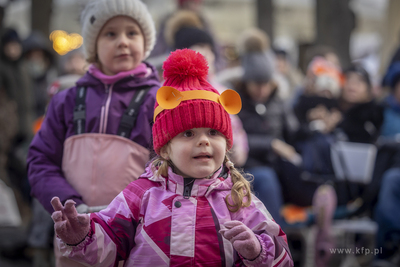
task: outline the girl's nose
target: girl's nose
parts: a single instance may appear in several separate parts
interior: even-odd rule
[[[118,46],[122,46],[123,47],[127,46],[128,42],[128,38],[125,34],[121,34],[118,39]]]
[[[205,146],[209,146],[210,144],[207,134],[201,134],[199,137],[198,141],[198,145],[200,146],[204,145]]]

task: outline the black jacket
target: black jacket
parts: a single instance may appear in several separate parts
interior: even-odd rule
[[[343,113],[343,119],[341,123],[336,128],[344,132],[350,142],[369,143],[375,143],[380,133],[380,129],[382,125],[383,121],[383,107],[374,101],[374,100],[367,103],[363,103],[352,107],[348,110]]]
[[[245,93],[241,92],[242,104],[242,110],[238,115],[248,136],[249,148],[249,155],[245,167],[268,166],[272,166],[277,158],[271,148],[271,141],[275,138],[287,141],[289,140],[291,135],[296,129],[297,125],[297,121],[294,116],[286,109],[282,100],[275,94],[272,95],[269,100],[264,103],[258,104],[254,101]],[[265,110],[265,113],[260,113],[260,107]],[[258,113],[257,110],[257,105],[262,105],[258,107]]]

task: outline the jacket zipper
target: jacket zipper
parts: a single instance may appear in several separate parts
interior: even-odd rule
[[[184,178],[184,190],[183,195],[184,199],[189,199],[191,195],[191,191],[193,186],[193,184],[195,180],[194,178]]]
[[[105,92],[107,95],[106,99],[102,106],[101,110],[101,114],[100,125],[99,133],[106,133],[107,126],[108,120],[109,107],[110,105],[112,93],[113,85],[110,85],[109,88],[106,84],[105,87]]]
[[[184,192],[183,195],[184,199],[189,199],[190,197],[190,191],[191,191],[189,186],[187,184],[184,188]]]

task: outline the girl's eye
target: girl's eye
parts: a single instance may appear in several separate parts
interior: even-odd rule
[[[136,35],[138,33],[135,31],[130,31],[128,34],[132,36]]]
[[[219,132],[217,130],[211,129],[209,133],[210,135],[215,136],[219,134]]]
[[[108,32],[107,31],[106,36],[110,37],[113,37],[115,35],[114,32]]]
[[[194,135],[192,131],[185,131],[183,135],[186,137],[192,137]]]

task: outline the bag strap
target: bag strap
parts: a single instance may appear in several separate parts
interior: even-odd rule
[[[81,134],[85,132],[86,112],[86,102],[85,104],[86,96],[86,87],[79,87],[77,91],[75,105],[73,114],[74,130],[76,135]]]
[[[129,138],[129,135],[135,125],[139,111],[139,109],[143,102],[147,93],[151,88],[151,86],[146,86],[138,91],[132,99],[128,107],[122,116],[118,130],[117,135],[124,137]]]

